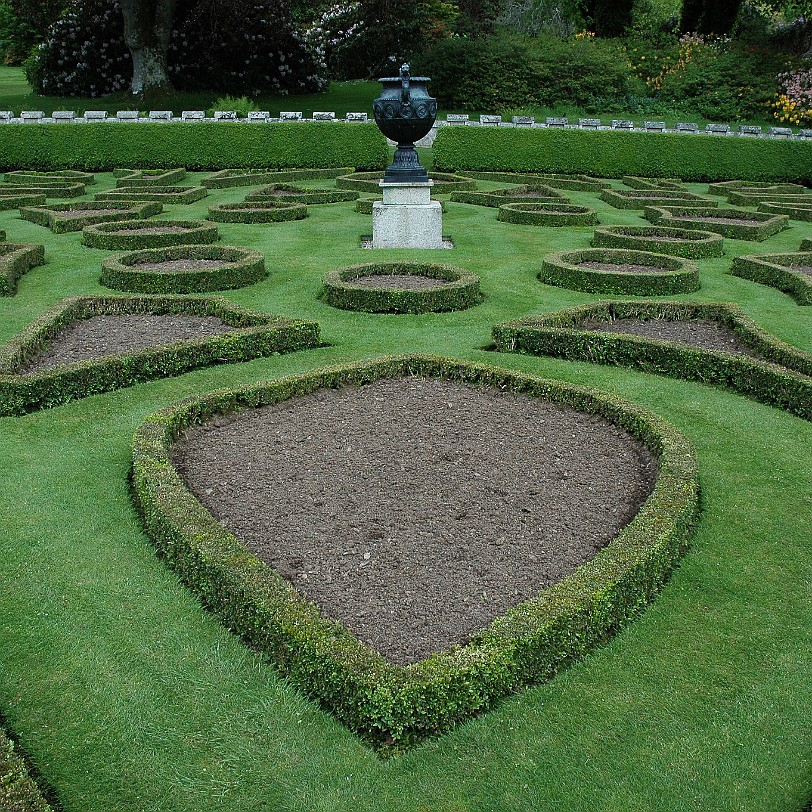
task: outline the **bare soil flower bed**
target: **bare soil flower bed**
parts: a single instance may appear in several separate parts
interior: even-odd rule
[[[640,442],[605,420],[525,396],[438,380],[407,378],[336,390],[323,390],[272,406],[223,417],[188,430],[173,446],[173,460],[188,486],[221,523],[321,609],[391,661],[405,665],[464,641],[506,610],[566,576],[601,549],[631,520],[654,486],[658,469],[656,459]]]
[[[373,275],[360,276],[347,280],[355,286],[374,289],[410,290],[439,288],[448,284],[446,280],[427,277],[414,274],[378,274]]]
[[[791,265],[786,267],[790,270],[799,272],[812,277],[812,265]]]
[[[68,325],[60,331],[46,350],[19,373],[31,373],[61,365],[113,354],[126,353],[148,348],[170,344],[179,341],[229,333],[239,328],[230,327],[216,317],[188,315],[123,314],[119,315],[101,315],[79,320]]]

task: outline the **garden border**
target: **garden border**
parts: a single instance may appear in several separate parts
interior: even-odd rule
[[[13,296],[16,292],[18,279],[33,268],[45,263],[45,246],[41,244],[29,243],[20,244],[16,243],[0,242],[0,296]]]
[[[776,288],[792,297],[800,305],[812,305],[812,278],[791,270],[786,266],[770,260],[777,258],[807,256],[812,264],[812,240],[803,240],[800,252],[766,255],[742,255],[735,258],[729,273],[735,276]],[[808,250],[804,252],[804,244]]]
[[[119,188],[95,194],[95,201],[157,201],[167,204],[182,204],[187,205],[198,201],[208,196],[208,190],[203,186],[144,186],[146,187]]]
[[[217,226],[204,220],[147,220],[135,219],[99,223],[85,226],[82,230],[82,244],[88,247],[107,250],[127,251],[187,244],[207,244],[217,242],[220,238]],[[184,232],[147,233],[139,235],[135,234],[124,235],[117,232],[139,228],[182,228]]]
[[[607,247],[646,251],[690,259],[698,259],[712,257],[719,257],[723,255],[723,236],[712,232],[653,225],[643,226],[609,225],[596,227],[591,243],[591,247]],[[672,239],[658,241],[656,237],[668,237]],[[695,240],[692,235],[697,235]]]
[[[47,204],[40,206],[28,206],[20,208],[20,218],[48,228],[55,234],[82,231],[86,226],[151,217],[162,212],[164,206],[159,202],[144,202],[140,204],[135,202],[105,200],[107,201],[77,201],[72,203],[54,204]],[[75,211],[85,209],[91,211],[109,207],[109,214],[90,214],[84,217],[66,218],[59,218],[59,213],[65,211]]]
[[[787,227],[790,218],[785,215],[767,215],[763,213],[744,211],[740,209],[717,208],[709,207],[705,209],[679,206],[672,207],[656,206],[646,206],[643,211],[644,217],[655,225],[663,225],[696,230],[711,231],[727,238],[751,241],[763,241]],[[736,219],[761,221],[761,226],[740,224],[733,221],[729,223],[712,223],[691,219],[700,216],[727,216],[732,214]]]
[[[116,188],[144,188],[168,186],[173,186],[185,180],[187,173],[184,166],[161,170],[137,169],[116,169],[112,173],[116,179]]]
[[[540,186],[532,186],[528,184],[524,184],[512,189],[488,191],[458,191],[451,194],[450,201],[455,202],[497,208],[508,203],[570,203],[569,198],[549,187]],[[529,196],[524,194],[529,189],[539,192],[550,192],[542,196]]]
[[[501,203],[498,208],[497,220],[511,224],[550,227],[569,227],[592,226],[599,224],[596,210],[584,206],[580,206],[562,202],[545,203],[529,202]]]
[[[384,175],[383,171],[356,172],[349,175],[340,176],[336,178],[336,188],[364,192],[381,193],[380,183]],[[432,194],[446,194],[456,191],[474,191],[476,187],[476,181],[470,177],[449,173],[430,171],[429,178],[434,184],[431,190]]]
[[[277,183],[268,185],[257,191],[247,194],[244,199],[245,203],[255,202],[274,201],[317,205],[322,204],[330,204],[355,201],[359,198],[360,192],[339,189],[333,190],[319,190],[288,184]],[[270,192],[276,191],[284,192],[280,195],[275,195]]]
[[[254,224],[273,222],[284,222],[305,219],[308,215],[307,205],[301,203],[276,200],[269,196],[267,200],[246,201],[235,203],[214,204],[208,208],[208,219],[212,222]]]

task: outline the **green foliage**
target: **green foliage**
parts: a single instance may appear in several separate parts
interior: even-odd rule
[[[119,188],[97,193],[95,197],[96,201],[153,201],[168,204],[190,204],[202,199],[207,196],[208,192],[204,186],[166,186],[152,185]]]
[[[0,808],[9,812],[51,812],[51,808],[42,795],[39,788],[30,775],[25,762],[16,750],[14,742],[8,738],[4,731],[0,728]]]
[[[15,295],[17,281],[20,277],[32,268],[44,264],[45,246],[37,244],[20,244],[1,242],[0,247],[0,295],[5,296]]]
[[[698,512],[698,487],[695,456],[686,438],[654,415],[608,395],[566,384],[432,356],[408,356],[342,366],[272,382],[212,393],[153,414],[136,432],[133,450],[132,491],[144,528],[180,579],[230,627],[270,658],[300,688],[319,699],[342,722],[375,746],[406,746],[443,731],[491,706],[498,698],[550,676],[603,641],[655,596],[685,549]],[[187,425],[204,422],[214,415],[271,404],[324,388],[360,384],[384,377],[398,377],[411,374],[446,378],[478,385],[512,390],[605,417],[641,440],[659,457],[660,474],[653,493],[629,525],[593,559],[563,581],[507,612],[468,644],[406,667],[393,666],[338,625],[326,619],[271,568],[247,552],[192,496],[171,464],[169,445]]]
[[[380,262],[348,267],[329,272],[323,279],[322,299],[332,306],[343,309],[374,313],[423,313],[462,310],[472,307],[481,301],[480,280],[478,276],[461,268],[433,263]],[[359,277],[382,276],[388,275],[416,275],[444,281],[448,283],[436,288],[424,289],[378,289],[361,286],[354,283]]]
[[[316,169],[296,169],[284,171],[257,169],[230,169],[217,172],[202,180],[202,185],[209,189],[232,188],[230,187],[261,185],[307,179],[333,178],[353,172],[354,167],[338,167],[340,168]]]
[[[602,364],[614,364],[689,380],[709,382],[728,387],[744,395],[788,411],[807,420],[812,420],[812,356],[775,339],[751,320],[737,307],[729,304],[685,301],[604,301],[572,308],[547,315],[501,324],[493,329],[494,341],[500,351],[547,355]],[[739,339],[765,360],[636,336],[590,331],[580,325],[587,320],[609,321],[620,318],[682,320],[706,319],[730,328]]]
[[[220,237],[216,226],[201,220],[154,220],[132,219],[112,223],[108,222],[84,226],[82,230],[82,243],[88,247],[108,250],[125,251],[185,244],[204,244],[216,242]],[[140,229],[147,229],[141,233],[130,233]]]
[[[315,190],[288,184],[275,183],[265,187],[253,193],[246,195],[245,202],[267,202],[272,199],[282,202],[312,204],[325,204],[352,201],[358,199],[359,193],[345,190]]]
[[[177,293],[183,294],[208,292],[242,287],[256,283],[266,276],[264,255],[256,251],[232,246],[186,245],[142,250],[103,259],[101,284],[114,289],[132,292],[152,294]],[[198,260],[215,260],[225,263],[208,268],[175,271],[155,270],[138,267],[145,264],[189,260],[191,265]]]
[[[200,122],[194,123],[160,123],[140,122],[113,126],[7,125],[0,127],[0,169],[26,169],[47,170],[65,168],[108,171],[120,166],[167,167],[185,166],[188,170],[219,169],[226,165],[254,168],[314,168],[353,166],[372,169],[384,166],[389,156],[385,139],[374,124],[334,122],[307,124],[306,136],[301,124]]]
[[[190,370],[222,363],[231,363],[319,346],[319,325],[311,321],[298,321],[245,309],[218,297],[198,298],[173,296],[151,297],[129,296],[83,296],[65,299],[45,313],[0,348],[0,415],[15,415],[60,405],[74,399],[133,385],[138,382],[182,374]],[[60,330],[75,321],[95,316],[123,313],[182,314],[213,316],[238,329],[226,334],[182,341],[125,354],[109,355],[26,374],[19,372],[51,343]]]
[[[337,177],[336,187],[341,189],[380,193],[379,183],[383,178],[383,172],[356,172],[351,174]],[[476,182],[470,178],[452,174],[430,171],[430,179],[434,182],[433,193],[438,194],[443,194],[456,191],[472,190],[476,189]]]
[[[215,111],[233,111],[241,118],[247,118],[248,113],[260,110],[259,105],[253,100],[244,95],[239,97],[227,96],[216,99],[208,111],[208,116],[213,117]]]
[[[680,177],[688,181],[715,181],[737,177],[752,180],[794,181],[805,180],[812,182],[812,151],[806,143],[781,139],[733,138],[690,136],[684,134],[569,130],[538,128],[442,127],[438,132],[434,147],[434,163],[437,168],[446,171],[479,170],[528,173],[559,172],[584,172],[601,177],[618,177],[626,174],[651,177]]]
[[[155,186],[167,186],[175,184],[186,179],[186,171],[184,167],[162,170],[128,170],[122,169],[114,170],[117,188],[141,188]]]
[[[208,219],[215,222],[230,223],[242,223],[246,224],[276,222],[286,222],[303,219],[308,216],[307,207],[302,203],[275,201],[270,199],[251,202],[217,204],[209,208]]]
[[[488,192],[470,191],[453,192],[450,201],[499,208],[502,204],[517,202],[552,203],[568,203],[568,198],[551,188],[540,185],[534,186],[525,184],[516,186],[510,188],[493,190]]]
[[[650,252],[608,248],[590,248],[545,255],[537,278],[546,284],[597,294],[650,296],[692,292],[700,288],[699,270],[696,264],[685,259]],[[627,264],[654,267],[663,270],[649,273],[600,270],[580,264],[588,262],[602,263],[621,266]]]
[[[797,269],[799,265],[812,265],[812,241],[806,239],[801,246],[801,252],[776,255],[755,255],[739,256],[734,259],[730,273],[734,275],[776,288],[788,294],[800,305],[812,305],[812,281],[808,275]]]
[[[81,201],[76,203],[52,204],[35,207],[21,207],[20,212],[21,218],[49,228],[55,233],[81,231],[84,227],[98,223],[145,218],[162,212],[162,204],[158,202],[149,202],[141,204],[114,201],[92,202]],[[91,210],[86,216],[73,216],[76,211]],[[104,209],[105,213],[99,214],[98,209]]]
[[[789,219],[786,215],[774,215],[744,211],[740,209],[688,208],[677,206],[660,207],[656,206],[645,206],[644,213],[645,218],[655,224],[689,229],[711,231],[731,239],[763,241],[787,227]],[[729,222],[715,222],[697,219],[701,217],[724,218]]]
[[[94,174],[72,170],[64,170],[49,172],[41,172],[25,170],[4,173],[4,182],[22,185],[41,185],[52,184],[58,186],[71,185],[75,183],[80,183],[86,186],[95,184]]]
[[[29,206],[36,206],[46,204],[46,194],[23,194],[14,195],[0,195],[0,211],[19,208]]]
[[[584,206],[570,205],[558,202],[549,203],[522,202],[518,203],[504,203],[499,206],[498,221],[515,224],[554,227],[595,225],[598,221],[595,210]]]
[[[666,206],[679,205],[685,207],[709,207],[717,205],[715,201],[710,201],[699,195],[686,191],[663,189],[643,189],[625,190],[607,189],[602,191],[600,196],[602,200],[619,209],[642,209],[648,206]]]
[[[591,245],[596,247],[622,248],[660,253],[691,259],[723,256],[723,237],[715,233],[657,226],[631,226],[615,225],[613,226],[599,226],[595,230]]]

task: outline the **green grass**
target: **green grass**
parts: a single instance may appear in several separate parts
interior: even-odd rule
[[[265,225],[220,224],[223,241],[263,251],[271,274],[263,283],[224,294],[234,302],[270,312],[318,320],[329,347],[213,368],[93,397],[21,418],[0,418],[0,711],[67,812],[121,810],[298,810],[309,812],[499,812],[503,810],[587,812],[798,812],[812,796],[812,639],[812,525],[812,425],[721,389],[617,368],[487,352],[492,324],[594,300],[593,296],[539,284],[534,277],[544,253],[586,247],[593,230],[514,226],[496,221],[497,210],[448,202],[443,227],[458,247],[441,258],[481,275],[485,301],[468,311],[414,316],[385,316],[334,310],[316,298],[325,271],[370,260],[357,238],[371,231],[371,218],[354,213],[352,203],[312,207],[305,221]],[[127,477],[132,433],[146,414],[187,395],[387,353],[430,351],[598,387],[652,409],[691,438],[699,458],[703,511],[692,548],[655,603],[611,642],[550,682],[513,697],[482,717],[403,755],[383,762],[336,722],[304,698],[209,615],[156,557],[129,503]],[[4,341],[65,295],[97,292],[103,251],[82,247],[79,233],[59,235],[2,211],[0,225],[12,242],[45,242],[47,263],[22,277],[16,296],[0,299],[0,341]],[[683,298],[737,302],[762,328],[798,347],[812,351],[809,311],[776,290],[725,274],[735,254],[795,251],[812,226],[793,222],[790,228],[760,244],[725,240],[725,257],[700,261],[702,289]],[[643,224],[639,212],[615,210],[590,193],[567,193],[573,203],[597,208],[601,224]],[[239,201],[247,189],[216,190],[199,203],[166,207],[169,218],[202,218],[211,203]],[[391,251],[392,258],[426,260],[424,251]],[[113,178],[104,174],[92,191],[113,187]]]

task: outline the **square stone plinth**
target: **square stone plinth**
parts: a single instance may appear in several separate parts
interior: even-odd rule
[[[440,202],[430,200],[431,188],[434,184],[430,181],[426,183],[407,183],[401,184],[381,183],[383,194],[383,202],[377,201],[373,204],[373,248],[406,248],[439,249],[444,247],[442,236],[442,212]]]

